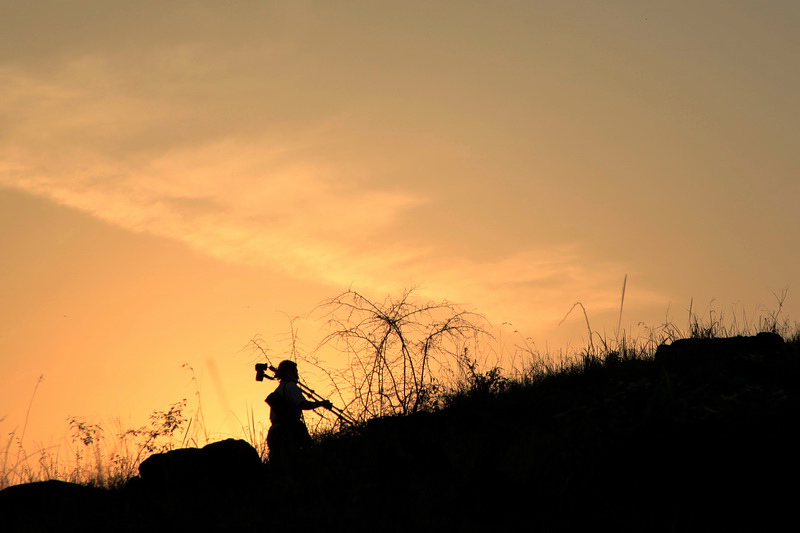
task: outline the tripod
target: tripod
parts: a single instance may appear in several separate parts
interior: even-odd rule
[[[277,380],[277,369],[269,364],[255,364],[256,381],[262,381],[265,377],[270,380]],[[333,405],[328,408],[343,424],[352,426],[357,424],[357,421],[341,409]],[[327,400],[311,388],[299,381],[296,383],[306,397],[313,401],[324,401]]]

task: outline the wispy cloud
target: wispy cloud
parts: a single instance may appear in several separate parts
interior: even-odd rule
[[[501,319],[510,316],[528,323],[553,322],[555,303],[583,299],[599,310],[618,306],[618,286],[625,266],[588,261],[577,246],[559,246],[541,250],[516,250],[486,262],[467,255],[449,257],[429,243],[407,237],[402,226],[411,209],[424,205],[430,199],[397,183],[388,188],[356,157],[337,157],[335,151],[343,145],[330,142],[360,126],[332,112],[311,120],[276,121],[248,119],[236,128],[203,123],[203,116],[218,116],[230,102],[206,102],[202,96],[180,101],[169,95],[133,91],[118,68],[106,60],[86,56],[64,66],[59,72],[33,74],[9,67],[1,71],[0,109],[6,118],[9,134],[0,140],[0,184],[32,192],[86,212],[119,227],[178,240],[199,251],[222,260],[268,267],[297,278],[341,286],[355,285],[378,292],[389,292],[405,286],[420,285],[427,296],[475,303],[482,311]],[[163,129],[177,134],[173,137],[164,135]]]

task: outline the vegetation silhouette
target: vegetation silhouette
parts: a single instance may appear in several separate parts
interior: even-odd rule
[[[800,335],[776,320],[760,323],[761,334],[719,337],[721,323],[690,322],[690,340],[683,341],[677,328],[665,327],[666,342],[657,351],[652,339],[640,344],[622,337],[590,345],[571,361],[531,360],[524,373],[507,377],[496,367],[482,367],[455,343],[445,351],[462,371],[459,382],[445,390],[441,381],[420,381],[420,368],[421,343],[398,340],[396,319],[410,316],[403,312],[385,321],[389,329],[337,329],[366,341],[373,350],[356,359],[350,386],[384,383],[384,404],[361,397],[360,422],[313,435],[314,445],[277,466],[271,461],[261,462],[255,449],[243,441],[225,441],[198,448],[161,451],[140,464],[139,474],[123,484],[101,489],[51,481],[11,487],[0,492],[0,511],[5,531],[29,531],[225,529],[317,531],[498,530],[566,531],[599,526],[625,531],[771,530],[792,519],[795,494],[780,482],[800,474],[793,429],[800,412]],[[389,405],[387,414],[372,416],[370,409]],[[395,334],[395,344],[379,341]],[[371,378],[359,369],[374,369]]]

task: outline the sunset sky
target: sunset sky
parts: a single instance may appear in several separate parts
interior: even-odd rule
[[[800,209],[800,3],[794,0],[748,1],[236,1],[0,1],[0,430],[20,432],[39,377],[25,438],[32,445],[67,433],[67,416],[145,424],[149,412],[200,392],[210,431],[235,434],[249,409],[265,419],[267,386],[254,382],[248,341],[259,334],[280,361],[292,317],[351,287],[377,300],[414,286],[420,299],[449,300],[485,315],[512,342],[526,336],[541,351],[584,345],[588,334],[582,314],[558,322],[580,300],[595,331],[612,335],[617,325],[623,279],[628,275],[622,327],[631,332],[671,321],[685,327],[689,306],[702,315],[713,311],[744,323],[777,309],[777,296],[787,290],[782,314],[794,320],[800,310]],[[311,345],[319,332],[314,322],[303,322],[299,334]]]

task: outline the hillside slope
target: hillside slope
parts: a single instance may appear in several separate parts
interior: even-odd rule
[[[681,342],[658,353],[656,359],[587,359],[583,365],[526,385],[512,384],[499,395],[480,390],[453,398],[447,410],[403,419],[374,421],[356,435],[341,435],[322,444],[304,466],[301,475],[311,483],[304,490],[320,502],[313,513],[321,525],[325,517],[344,512],[343,522],[378,523],[399,530],[414,526],[432,529],[458,530],[524,523],[537,530],[574,529],[599,525],[632,530],[702,530],[709,526],[776,523],[780,515],[787,515],[797,495],[784,492],[780,479],[792,479],[799,470],[794,426],[797,422],[800,357],[797,344],[784,345],[766,337],[745,339]]]
[[[74,530],[92,528],[138,531],[226,528],[266,531],[384,531],[573,530],[600,526],[629,531],[692,531],[754,528],[771,530],[790,517],[798,492],[782,487],[800,472],[794,428],[800,412],[800,346],[767,335],[749,338],[681,341],[660,350],[655,357],[588,358],[573,368],[520,383],[498,382],[451,396],[437,412],[373,420],[363,426],[325,437],[298,462],[290,465],[253,465],[227,468],[215,475],[174,474],[156,488],[145,474],[120,491],[86,490],[78,496],[58,485],[34,503],[32,488],[0,493],[5,525],[14,530]],[[26,508],[49,509],[57,519],[27,515]]]

